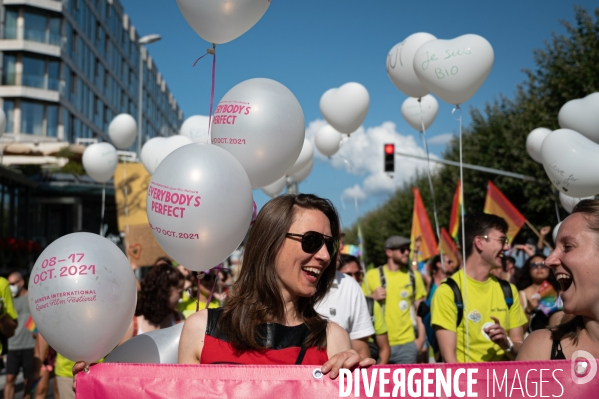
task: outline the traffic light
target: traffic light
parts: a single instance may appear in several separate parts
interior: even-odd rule
[[[395,145],[393,144],[384,144],[384,171],[387,172],[394,172],[395,168]]]

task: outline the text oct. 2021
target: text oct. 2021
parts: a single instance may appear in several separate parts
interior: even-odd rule
[[[32,278],[34,284],[57,278],[74,276],[95,275],[96,273],[96,266],[92,264],[91,265],[79,264],[84,261],[85,253],[74,253],[69,255],[64,259],[54,256],[44,259],[41,265],[42,271],[34,274]],[[59,267],[58,272],[56,272],[56,267]]]

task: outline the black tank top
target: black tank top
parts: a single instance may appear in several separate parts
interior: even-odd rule
[[[566,358],[563,352],[560,341],[558,340],[553,340],[552,348],[551,351],[551,355],[550,359],[553,360],[565,360]]]

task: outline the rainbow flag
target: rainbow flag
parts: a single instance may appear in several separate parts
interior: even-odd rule
[[[545,314],[548,315],[554,312],[563,308],[563,305],[561,301],[558,301],[558,295],[556,291],[552,285],[548,281],[544,281],[540,286],[538,290],[536,295],[540,296],[538,308]]]
[[[458,182],[457,187],[453,198],[453,202],[450,216],[449,227],[449,232],[451,236],[455,242],[459,242],[458,237],[460,221],[461,211],[463,206],[463,202],[461,194],[461,182],[459,179]]]
[[[445,228],[446,227],[441,227],[441,237],[439,245],[441,252],[454,262],[456,268],[458,264],[458,259],[456,254],[457,252],[457,248],[454,241]]]
[[[36,326],[31,316],[30,315],[26,323],[25,324],[25,328],[26,328],[31,332],[35,334],[37,334],[38,331]]]
[[[518,233],[522,226],[526,223],[526,219],[518,210],[492,182],[488,181],[486,197],[484,208],[484,213],[490,214],[494,214],[503,218],[504,218],[508,225],[507,236],[511,242]]]
[[[437,242],[434,234],[421,196],[419,192],[418,188],[413,188],[414,200],[414,205],[412,226],[411,235],[411,253],[413,250],[413,246],[417,238],[421,236],[420,250],[418,256],[418,262],[426,260],[434,256],[439,254]]]

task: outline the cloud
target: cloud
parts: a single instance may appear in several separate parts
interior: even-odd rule
[[[384,195],[394,191],[410,180],[417,172],[426,173],[426,161],[396,155],[395,172],[391,176],[383,171],[383,157],[384,143],[394,143],[396,152],[425,157],[426,152],[416,141],[412,135],[402,135],[396,129],[395,123],[387,121],[378,126],[366,128],[362,127],[348,137],[344,135],[340,150],[329,159],[315,150],[314,158],[330,163],[333,168],[345,170],[352,175],[365,176],[362,185],[357,185],[344,189],[342,199],[353,199],[357,195],[359,200],[366,200],[367,196],[373,196]],[[317,119],[309,123],[306,132],[306,138],[314,144],[314,136],[319,129],[327,124],[324,120]],[[431,163],[434,172],[440,165]],[[430,154],[431,159],[437,159],[436,155]]]
[[[451,133],[442,133],[444,134],[440,134],[433,137],[428,138],[428,144],[431,145],[446,145],[452,140],[455,135]]]
[[[349,200],[353,201],[362,202],[366,201],[367,197],[367,195],[361,187],[357,184],[352,187],[346,188],[343,192],[341,196],[342,201],[343,200]]]

